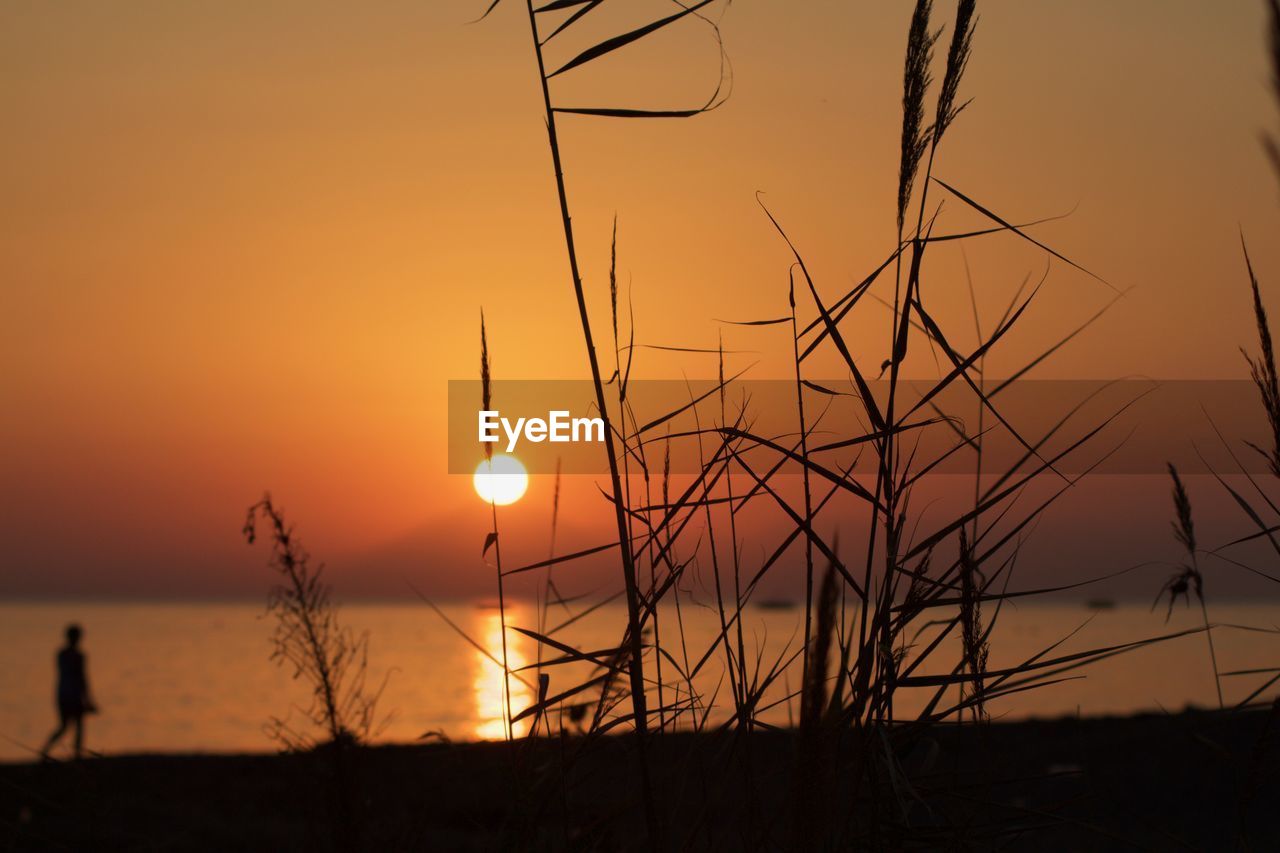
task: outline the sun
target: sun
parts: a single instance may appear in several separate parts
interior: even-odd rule
[[[477,467],[473,477],[473,482],[476,493],[486,502],[501,506],[509,505],[519,500],[526,492],[528,485],[528,474],[522,463],[513,456],[506,454],[494,454],[492,459],[482,461]]]

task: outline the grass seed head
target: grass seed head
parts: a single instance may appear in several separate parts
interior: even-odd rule
[[[910,27],[904,71],[903,111],[897,221],[899,232],[902,230],[915,179],[932,132],[924,126],[924,99],[931,81],[930,67],[937,34],[929,31],[932,0],[917,0]]]

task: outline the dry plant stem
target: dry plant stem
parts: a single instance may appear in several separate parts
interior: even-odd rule
[[[652,614],[654,638],[653,643],[654,649],[660,651],[655,656],[655,664],[659,713],[659,732],[667,731],[668,722],[665,697],[667,686],[664,680],[661,649],[662,645],[659,608],[660,598],[658,578],[658,543],[654,535],[653,512],[648,510],[645,514],[645,526],[649,532],[646,549],[649,563],[650,575],[649,579],[652,602]],[[645,506],[652,506],[652,485],[646,460],[642,462],[644,469]],[[643,461],[643,444],[638,441]],[[633,430],[636,426],[634,413],[632,413]],[[678,686],[675,699],[678,703]]]
[[[337,743],[343,733],[337,702],[333,676],[330,670],[330,657],[325,644],[321,641],[314,616],[316,611],[306,606],[299,606],[296,610],[298,619],[302,625],[306,639],[306,646],[315,665],[323,702],[325,719],[331,739]],[[296,601],[303,602],[310,600],[309,586],[291,547],[292,532],[286,528],[283,517],[269,502],[264,507],[272,522],[274,535],[281,548],[281,558],[280,563]]]
[[[638,742],[645,810],[652,846],[658,846],[657,822],[646,751],[647,717],[637,583],[626,512],[622,504],[622,487],[613,435],[579,269],[561,161],[555,117],[552,107],[543,54],[532,0],[526,0],[530,29],[544,101],[545,117],[564,231],[566,249],[599,412],[604,424],[605,447],[609,465],[614,511],[622,560],[628,612],[629,668],[632,707]]]
[[[746,669],[746,653],[744,637],[742,612],[744,605],[741,582],[741,574],[731,465],[726,462],[725,480],[734,584],[734,606],[737,640],[739,706],[736,732],[749,734],[753,730],[754,715],[749,704],[749,692]],[[743,793],[747,807],[746,812],[747,834],[751,836],[755,799],[752,780],[754,770],[751,759],[752,751],[749,743],[745,751],[745,771],[742,775]],[[718,368],[720,415],[720,428],[728,426],[725,397],[724,358],[723,339],[719,343]]]
[[[719,620],[720,630],[715,643],[722,646],[725,659],[725,667],[734,701],[736,722],[741,723],[744,712],[744,700],[730,639],[731,618],[726,615],[716,537],[715,520],[712,508],[712,484],[705,485],[702,505],[706,521],[706,533],[712,565],[716,610]],[[705,471],[709,468],[704,452],[702,429],[700,417],[696,406],[692,410],[695,421],[700,468]],[[728,461],[723,464],[722,472],[728,473]]]
[[[733,565],[737,641],[739,674],[738,681],[745,701],[747,691],[746,664],[746,654],[741,613],[744,606],[741,584],[741,570],[736,522],[736,510],[734,504],[734,493],[732,487],[731,469],[727,467],[725,478],[726,492],[730,526],[732,567]],[[727,425],[725,402],[725,388],[723,358],[723,344],[721,340],[719,362],[720,402],[721,427]],[[752,715],[746,712],[738,724],[746,726],[749,731],[752,727]]]
[[[506,632],[505,602],[499,531],[496,509],[496,501],[491,501],[491,516],[492,522],[491,539],[495,552],[497,591],[498,590],[503,678],[504,737],[509,741],[513,738],[512,724],[513,716],[510,697],[510,672]],[[491,371],[483,309],[481,315],[481,366],[482,408],[488,411],[491,407]],[[491,449],[486,445],[486,461],[491,462]]]
[[[1215,684],[1220,710],[1224,710],[1225,706],[1221,684],[1220,672],[1216,656],[1215,646],[1212,635],[1212,630],[1207,610],[1207,605],[1203,595],[1198,596],[1202,612],[1202,616],[1215,679]]]
[[[548,620],[551,597],[555,590],[551,575],[552,566],[549,562],[545,569],[544,580],[539,593],[540,600],[538,606],[538,633],[545,635],[549,624]],[[556,536],[558,521],[561,481],[562,460],[557,456],[550,525],[548,560],[554,560],[556,553]],[[538,675],[542,675],[542,649],[543,645],[540,641],[536,645],[537,651]]]
[[[677,624],[677,631],[680,638],[683,668],[690,703],[695,703],[697,696],[693,685],[687,640],[683,620],[680,596],[679,578],[676,578],[673,588],[673,593]],[[664,443],[663,477],[661,487],[662,503],[664,507],[670,506],[670,441],[669,436]],[[670,526],[664,522],[661,529],[665,539],[663,549],[673,563],[675,562],[674,543]]]
[[[1220,709],[1225,708],[1221,686],[1220,676],[1203,587],[1203,576],[1198,563],[1198,548],[1191,503],[1183,482],[1175,466],[1170,463],[1168,468],[1173,484],[1173,500],[1175,509],[1174,534],[1178,542],[1185,548],[1189,562],[1165,584],[1169,593],[1171,609],[1179,594],[1187,594],[1189,603],[1190,594],[1193,590],[1201,606],[1205,636],[1208,644]]]
[[[911,241],[911,256],[905,290],[901,288],[902,278],[901,250],[895,262],[895,291],[889,367],[890,376],[885,416],[887,428],[879,450],[880,493],[884,496],[883,526],[885,539],[884,574],[881,598],[884,606],[877,611],[876,619],[881,620],[879,640],[873,625],[869,637],[864,629],[861,641],[878,647],[862,652],[865,664],[883,661],[882,649],[891,648],[888,619],[881,616],[893,605],[899,556],[896,531],[899,492],[896,480],[898,463],[895,422],[895,409],[901,364],[906,356],[912,298],[918,291],[924,243],[920,240],[928,180],[936,145],[930,130],[923,128],[923,99],[931,81],[928,71],[935,36],[929,35],[931,0],[917,0],[909,37],[904,86],[904,115],[897,226],[898,246],[903,246],[904,215],[909,205],[925,137],[931,137],[928,166],[918,205],[918,220]],[[870,572],[874,559],[874,543],[877,531],[874,523],[869,535],[866,591],[870,594]],[[887,717],[892,718],[891,696],[883,706]],[[873,520],[880,518],[873,505]],[[882,679],[876,678],[877,691]]]
[[[630,373],[630,350],[625,371],[621,359],[621,347],[618,330],[617,248],[617,217],[615,212],[612,230],[609,273],[611,312],[619,416],[622,428],[619,435],[622,446],[623,474],[625,478],[626,507],[632,507],[630,471],[631,467],[627,433],[627,415],[631,413],[632,427],[636,440],[636,450],[645,485],[645,505],[651,505],[649,472],[638,424],[626,396],[627,379]],[[654,596],[651,607],[655,650],[661,650],[660,617],[657,596],[656,563],[654,553],[655,544],[650,513],[646,513],[646,526],[650,532],[647,549],[650,566],[650,595]],[[658,731],[665,731],[667,723],[661,652],[655,654],[656,680],[659,722]],[[631,541],[632,523],[631,514],[626,513],[627,541]],[[634,310],[630,317],[632,339],[634,343]]]
[[[804,505],[804,523],[812,526],[813,514],[807,441],[807,427],[804,407],[801,362],[799,350],[799,335],[796,318],[794,276],[789,283],[789,300],[795,372],[796,402],[799,423]],[[809,672],[810,646],[809,638],[812,634],[813,562],[813,545],[811,537],[805,535],[805,613],[804,632],[805,640],[802,659],[802,673]],[[804,700],[802,696],[801,715],[804,719]]]
[[[510,674],[506,629],[505,601],[501,552],[501,545],[496,508],[496,502],[491,502],[492,530],[493,532],[500,621],[502,664],[504,679],[503,686],[505,719],[504,724],[505,737],[509,742],[513,737],[513,715],[511,703]]]

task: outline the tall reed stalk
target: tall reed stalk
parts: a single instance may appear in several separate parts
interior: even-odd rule
[[[609,405],[606,398],[578,261],[577,251],[563,171],[555,108],[552,103],[548,73],[533,0],[526,0],[531,40],[536,59],[543,98],[544,113],[564,235],[565,247],[598,410],[604,426],[605,448],[609,469],[611,496],[618,538],[628,615],[627,638],[629,645],[628,665],[632,710],[640,760],[644,806],[651,844],[658,845],[659,830],[646,746],[648,726],[641,625],[641,605],[628,519]],[[607,44],[582,53],[555,74],[585,63],[611,49]]]
[[[507,741],[513,738],[513,717],[511,701],[510,680],[511,674],[509,664],[504,583],[496,499],[490,501],[491,517],[491,529],[484,544],[483,553],[487,554],[490,547],[494,548],[496,581],[498,597],[501,641],[501,663],[503,671],[503,696],[504,734]],[[492,411],[491,369],[483,309],[480,320],[481,344],[481,362],[480,369],[482,393],[482,411]],[[486,465],[492,468],[492,444],[485,443],[484,448]]]
[[[1175,510],[1175,519],[1172,524],[1174,536],[1186,553],[1187,561],[1174,576],[1167,581],[1163,591],[1168,592],[1170,613],[1178,595],[1189,597],[1193,591],[1201,609],[1205,634],[1213,670],[1219,708],[1225,708],[1222,691],[1221,680],[1203,586],[1203,577],[1199,566],[1197,542],[1190,500],[1176,467],[1170,462],[1168,469],[1172,482],[1172,497]]]

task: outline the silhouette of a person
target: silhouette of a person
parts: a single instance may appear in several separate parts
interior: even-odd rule
[[[90,696],[86,670],[85,656],[79,647],[82,631],[79,625],[73,624],[65,629],[66,645],[57,652],[56,661],[58,675],[56,701],[60,722],[57,728],[50,736],[41,752],[42,756],[48,758],[48,753],[63,735],[69,726],[74,726],[74,754],[77,759],[81,757],[83,740],[83,718],[85,714],[93,712],[96,708]]]

